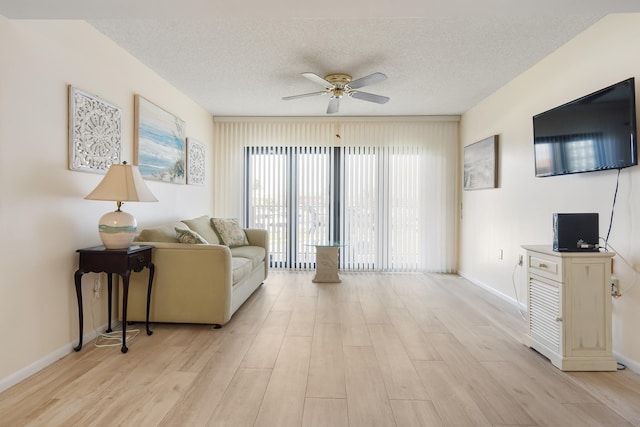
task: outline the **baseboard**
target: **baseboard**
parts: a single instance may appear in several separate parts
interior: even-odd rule
[[[626,366],[626,368],[631,370],[635,372],[636,373],[640,373],[640,363],[631,359],[630,359],[623,355],[619,353],[614,351],[613,355],[617,362],[622,364]]]
[[[501,299],[508,302],[526,312],[527,308],[526,304],[518,301],[514,298],[500,292],[486,284],[471,277],[461,272],[458,272],[459,275],[475,285],[478,286]],[[613,351],[613,355],[616,361],[625,365],[629,369],[637,373],[640,373],[640,364],[639,362],[628,358],[620,353]]]
[[[527,305],[523,302],[518,301],[514,298],[508,295],[504,294],[500,292],[488,285],[469,276],[462,272],[458,272],[459,275],[477,286],[482,288],[492,294],[516,307],[520,307],[520,310],[527,311]]]
[[[60,359],[71,353],[78,342],[74,343],[69,343],[20,370],[4,378],[0,379],[0,393],[17,384],[40,371]],[[92,331],[89,333],[84,335],[83,339],[83,343],[89,343],[97,337],[96,331]],[[99,330],[104,330],[108,327],[106,323],[97,329]]]

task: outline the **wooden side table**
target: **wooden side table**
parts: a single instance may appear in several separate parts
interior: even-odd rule
[[[146,267],[150,269],[148,285],[146,315],[146,333],[151,336],[152,332],[149,327],[150,300],[154,273],[154,266],[151,260],[153,246],[147,245],[145,246],[132,246],[126,249],[107,249],[102,246],[76,250],[79,254],[79,267],[75,274],[75,285],[78,302],[79,316],[79,344],[73,349],[80,352],[83,342],[83,315],[81,281],[82,274],[91,272],[98,273],[102,272],[107,273],[108,281],[108,328],[105,332],[112,332],[111,326],[113,274],[121,275],[123,284],[122,321],[122,353],[126,353],[128,349],[126,345],[126,325],[129,279],[132,271],[139,272]]]

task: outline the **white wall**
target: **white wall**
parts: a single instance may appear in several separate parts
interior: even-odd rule
[[[133,161],[134,94],[139,94],[186,121],[187,135],[205,143],[208,153],[212,153],[213,128],[211,115],[83,21],[12,21],[0,16],[0,174],[0,234],[3,248],[0,262],[0,390],[68,352],[78,338],[78,316],[73,277],[77,264],[76,249],[101,244],[96,229],[99,217],[116,206],[110,202],[89,201],[82,199],[101,181],[101,175],[68,170],[68,85],[72,85],[102,98],[120,107],[123,115],[123,160]],[[213,212],[212,159],[207,158],[206,186],[192,186],[147,182],[159,203],[127,203],[124,208],[137,218],[139,227]],[[97,304],[91,304],[93,278],[100,277],[89,273],[83,280],[85,323],[85,334],[92,330],[90,314],[93,305],[96,326],[106,324],[106,288]]]
[[[630,77],[636,77],[636,93],[640,85],[640,50],[637,46],[640,35],[640,14],[625,14],[606,17],[463,115],[461,123],[461,145],[465,146],[494,134],[500,138],[499,169],[500,183],[498,189],[463,192],[459,268],[461,274],[511,299],[515,298],[512,273],[521,303],[525,293],[525,273],[523,268],[514,269],[523,244],[552,244],[552,212],[598,212],[600,219],[600,236],[606,236],[618,171],[607,171],[558,177],[534,178],[532,116],[536,114]],[[640,321],[640,285],[634,283],[633,271],[616,256],[614,269],[623,290],[628,289],[621,298],[613,301],[613,349],[620,359],[640,371],[640,337],[636,331]],[[640,197],[636,190],[640,185],[640,166],[622,170],[614,220],[609,242],[630,264],[640,266]],[[497,259],[499,249],[504,250],[504,260]]]

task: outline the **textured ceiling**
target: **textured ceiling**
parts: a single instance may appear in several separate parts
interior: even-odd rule
[[[340,115],[425,115],[462,113],[551,52],[594,21],[594,17],[571,19],[537,17],[517,22],[507,18],[492,17],[483,19],[467,18],[436,19],[416,18],[341,20],[276,20],[190,21],[187,26],[183,21],[89,21],[96,27],[195,100],[215,115],[277,115],[292,116],[325,114],[329,97],[324,96],[285,101],[280,97],[318,91],[324,88],[300,76],[301,72],[313,72],[321,76],[338,72],[347,73],[356,78],[378,71],[387,74],[388,80],[362,89],[368,92],[388,96],[392,100],[383,105],[345,98],[341,104]]]
[[[378,71],[387,74],[388,80],[361,89],[392,98],[387,104],[380,105],[352,98],[342,99],[339,116],[392,115],[438,115],[461,114],[565,43],[609,12],[640,12],[640,2],[627,0],[600,2],[588,0],[540,1],[535,10],[524,9],[516,1],[496,0],[489,2],[495,8],[478,11],[476,3],[459,0],[442,4],[432,1],[352,1],[341,9],[328,3],[311,3],[289,0],[270,2],[247,0],[223,7],[222,2],[199,0],[165,0],[162,7],[144,10],[145,0],[123,2],[122,8],[115,7],[121,0],[108,2],[111,7],[106,9],[103,2],[72,0],[55,2],[55,9],[45,0],[0,0],[0,13],[10,18],[83,18],[216,116],[324,116],[327,107],[328,95],[283,101],[281,97],[323,90],[321,86],[302,77],[301,72],[313,72],[321,76],[331,73],[346,73],[358,78]],[[579,13],[569,13],[576,7]]]

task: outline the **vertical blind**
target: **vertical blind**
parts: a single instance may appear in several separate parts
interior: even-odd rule
[[[214,161],[222,173],[215,173],[215,214],[243,218],[245,225],[269,229],[272,267],[309,269],[314,267],[315,257],[314,243],[338,240],[343,243],[340,254],[340,269],[351,270],[454,272],[456,267],[458,184],[458,142],[456,121],[358,122],[257,122],[241,121],[214,122],[216,137]]]

